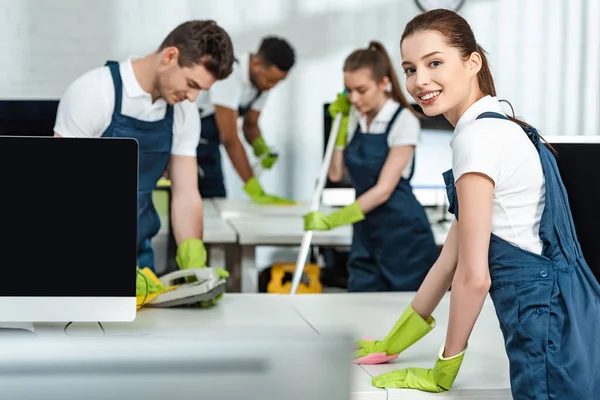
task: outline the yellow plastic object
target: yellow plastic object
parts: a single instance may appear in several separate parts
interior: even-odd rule
[[[279,264],[274,264],[271,268],[271,279],[268,284],[267,289],[267,293],[289,294],[291,290],[292,279],[295,269],[295,264],[283,263]],[[314,294],[323,292],[323,287],[320,278],[320,266],[313,264],[306,264],[302,276],[297,292],[299,294]]]
[[[136,305],[137,309],[139,309],[155,298],[159,295],[165,292],[176,289],[179,285],[170,286],[166,287],[162,291],[146,295],[136,296]],[[147,279],[152,279],[156,284],[161,284],[160,280],[156,276],[149,268],[146,267],[142,270]]]

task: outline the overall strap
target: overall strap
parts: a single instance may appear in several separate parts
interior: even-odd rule
[[[119,63],[115,61],[108,60],[105,65],[109,67],[111,73],[114,86],[115,94],[115,104],[113,114],[117,115],[121,115],[122,97],[122,89],[123,85],[119,69]]]
[[[390,120],[387,126],[384,134],[387,136],[388,136],[394,123],[399,115],[403,109],[402,105],[399,105],[397,109]]]
[[[390,131],[396,120],[404,108],[402,105],[399,105],[389,122],[386,129],[385,134],[386,138],[389,135]],[[409,181],[411,180],[413,176],[415,171],[416,157],[416,151],[413,151],[413,155],[411,165],[411,173],[409,177],[405,178],[405,180]]]
[[[541,140],[539,134],[536,129],[532,127],[524,126],[516,122],[523,130],[524,130],[539,152],[541,149]],[[481,114],[475,119],[488,118],[493,118],[502,119],[506,120],[511,121],[508,117],[499,113],[493,112],[485,112]]]

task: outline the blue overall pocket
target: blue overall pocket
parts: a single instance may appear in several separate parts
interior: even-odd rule
[[[521,347],[533,357],[533,353],[545,355],[548,343],[549,313],[549,306],[552,289],[551,281],[543,280],[532,280],[518,283],[508,283],[494,287],[490,292],[505,340],[508,349],[513,344]]]

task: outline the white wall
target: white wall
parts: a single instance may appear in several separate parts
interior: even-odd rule
[[[303,200],[310,199],[322,152],[322,103],[331,100],[342,87],[341,65],[345,56],[356,47],[364,46],[372,39],[378,39],[386,45],[396,63],[400,64],[398,43],[405,23],[419,11],[412,0],[188,0],[112,0],[92,1],[70,0],[0,0],[0,34],[3,39],[3,55],[1,65],[0,94],[1,98],[58,98],[70,82],[80,74],[103,63],[108,59],[122,59],[131,54],[142,55],[153,50],[176,24],[193,18],[214,18],[230,32],[238,52],[254,50],[263,35],[274,33],[288,38],[297,49],[298,63],[288,80],[275,89],[262,119],[262,126],[267,140],[281,151],[280,166],[262,177],[264,186],[271,191]],[[500,97],[511,100],[517,114],[538,127],[543,134],[598,134],[600,130],[600,27],[600,0],[467,0],[461,12],[471,24],[479,41],[488,52]],[[239,180],[227,166],[228,187],[232,196],[243,196]],[[435,172],[449,166],[431,165]]]

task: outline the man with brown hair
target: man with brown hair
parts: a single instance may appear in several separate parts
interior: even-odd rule
[[[131,58],[119,63],[110,61],[103,67],[92,70],[79,77],[70,85],[60,101],[54,130],[57,137],[115,137],[136,139],[139,143],[138,239],[137,247],[138,267],[154,270],[154,254],[150,240],[159,232],[160,220],[152,201],[152,192],[168,164],[172,188],[172,220],[175,239],[178,246],[176,260],[181,269],[206,267],[206,253],[203,241],[203,220],[202,201],[198,191],[196,150],[200,135],[200,122],[198,112],[194,103],[200,90],[208,90],[214,82],[228,77],[232,73],[234,59],[232,42],[228,34],[212,20],[196,20],[182,23],[170,33],[156,51],[141,58]],[[216,279],[227,276],[226,271],[215,269],[212,273]]]

